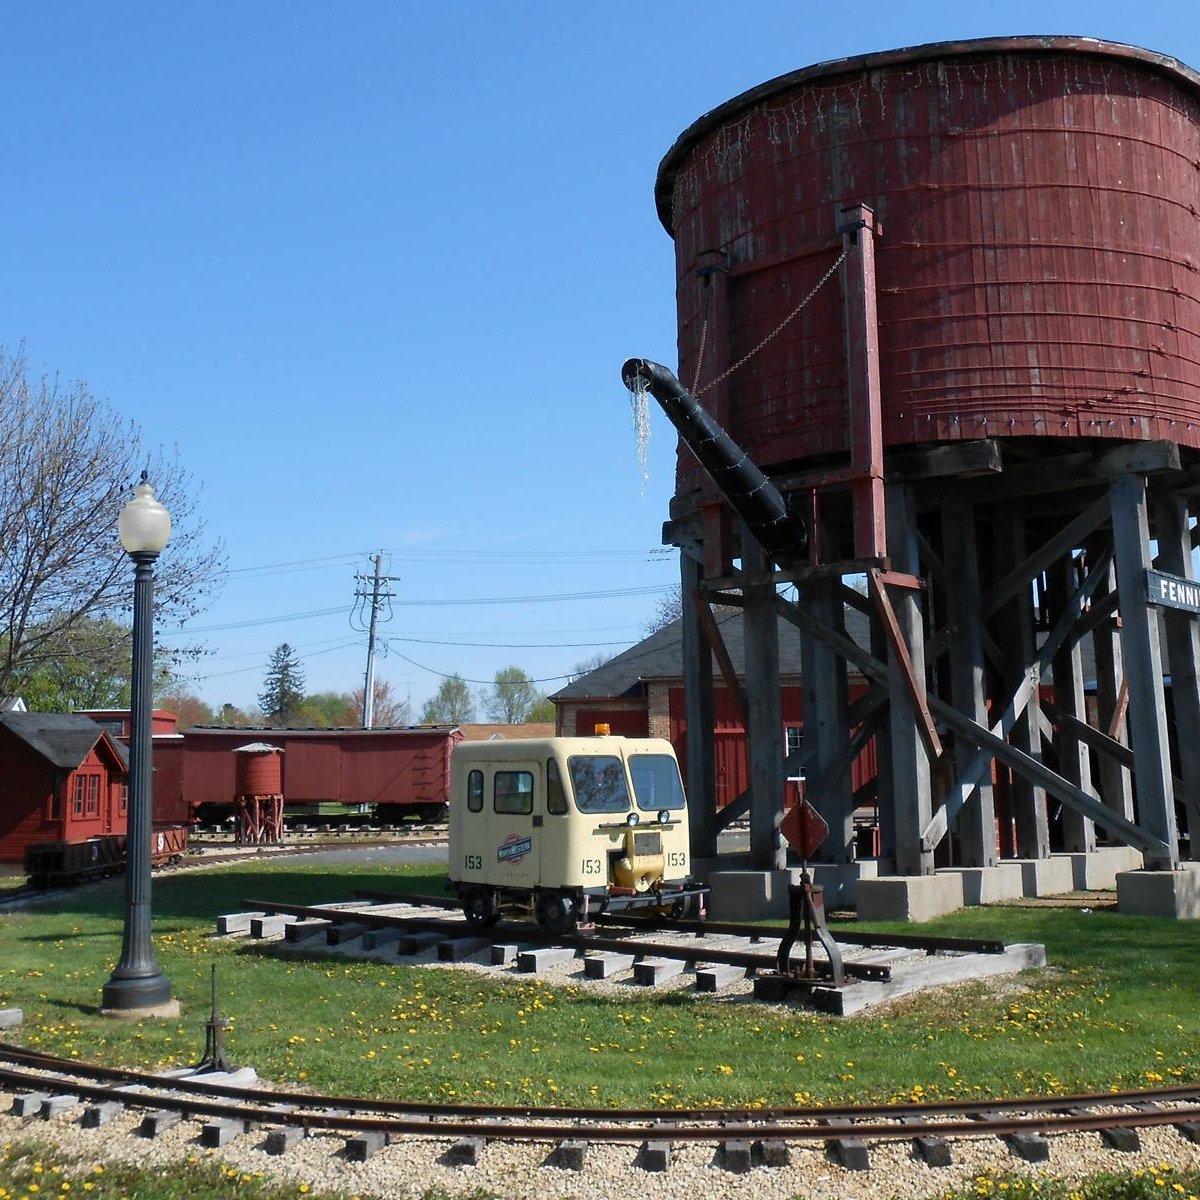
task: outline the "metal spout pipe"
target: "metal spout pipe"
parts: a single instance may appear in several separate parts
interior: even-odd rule
[[[622,379],[629,391],[637,391],[637,380],[643,381],[677,430],[679,434],[724,497],[772,559],[784,567],[799,563],[807,546],[808,530],[805,522],[779,490],[667,368],[649,360],[636,358],[627,360],[622,368]]]

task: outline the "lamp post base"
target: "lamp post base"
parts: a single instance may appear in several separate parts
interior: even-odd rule
[[[165,1003],[141,1008],[118,1008],[100,1007],[99,1016],[120,1020],[139,1020],[149,1018],[174,1019],[179,1017],[182,1012],[181,1002],[175,998]]]
[[[157,971],[152,974],[131,975],[123,977],[116,972],[102,988],[101,1015],[121,1016],[126,1015],[138,1017],[170,1014],[158,1011],[174,1005],[177,1013],[178,1001],[172,999],[171,984],[165,975]]]

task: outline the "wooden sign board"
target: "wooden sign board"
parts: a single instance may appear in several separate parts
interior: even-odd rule
[[[1171,574],[1147,568],[1145,572],[1146,591],[1148,603],[1200,615],[1200,581],[1191,580]]]

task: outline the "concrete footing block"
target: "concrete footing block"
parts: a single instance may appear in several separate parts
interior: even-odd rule
[[[283,1128],[268,1130],[263,1148],[266,1153],[272,1155],[282,1155],[300,1142],[305,1136],[303,1129],[293,1126],[288,1126]]]
[[[386,1145],[386,1136],[383,1132],[375,1131],[368,1131],[345,1140],[344,1153],[347,1160],[353,1162],[365,1162]]]
[[[485,1143],[483,1138],[473,1137],[467,1137],[459,1139],[450,1146],[443,1156],[443,1161],[446,1165],[457,1166],[476,1166],[483,1152]]]
[[[1133,870],[1119,873],[1116,878],[1118,906],[1120,912],[1124,913],[1182,919],[1200,919],[1200,863],[1185,863],[1176,871]]]
[[[1011,861],[1021,869],[1023,896],[1033,898],[1063,894],[1074,890],[1073,868],[1069,860],[1063,855],[1052,855],[1041,859],[1016,859]]]
[[[99,1128],[106,1124],[122,1112],[124,1108],[122,1102],[115,1101],[102,1101],[90,1104],[86,1107],[81,1119],[81,1125],[85,1128]]]
[[[789,886],[792,881],[792,873],[788,870],[755,871],[747,870],[715,870],[710,873],[709,882],[711,889],[707,904],[707,912],[710,919],[726,921],[743,921],[770,918],[787,918],[789,911]]]
[[[23,1024],[23,1010],[19,1008],[5,1008],[0,1010],[0,1029],[16,1028]]]
[[[331,920],[319,919],[306,919],[290,923],[284,927],[285,941],[290,944],[299,944],[319,936],[323,936],[332,925]]]
[[[967,906],[977,906],[1020,898],[1023,894],[1023,880],[1021,868],[1014,862],[1006,862],[987,867],[952,867],[939,869],[938,874],[958,874],[962,882],[963,903]]]
[[[587,1147],[587,1142],[580,1139],[570,1139],[559,1142],[545,1159],[545,1165],[571,1171],[582,1171],[584,1167]]]
[[[697,990],[701,992],[710,993],[719,991],[723,987],[744,979],[746,975],[746,968],[728,964],[713,964],[697,967],[695,973]]]
[[[396,952],[398,956],[407,956],[419,954],[426,950],[438,945],[445,940],[445,935],[434,931],[424,931],[408,934],[402,934],[396,941]]]
[[[517,957],[517,967],[519,971],[527,973],[537,973],[573,960],[576,953],[572,947],[541,947],[520,952]]]
[[[859,881],[878,878],[882,873],[880,859],[868,858],[849,863],[830,864],[826,863],[810,864],[809,870],[814,884],[823,888],[826,909],[854,907],[857,901]],[[799,872],[792,871],[792,882],[800,883]]]
[[[259,911],[219,914],[216,920],[216,931],[218,935],[245,934],[249,932],[251,919],[266,917],[267,913]]]
[[[584,959],[584,976],[589,979],[606,979],[620,972],[632,970],[635,962],[635,954],[617,952],[599,952],[588,954]]]
[[[65,1112],[71,1111],[81,1103],[78,1096],[66,1094],[55,1094],[45,1098],[38,1115],[44,1120],[49,1120]]]
[[[640,1149],[635,1161],[635,1165],[648,1172],[664,1172],[670,1169],[672,1148],[670,1141],[646,1141]]]
[[[25,1093],[14,1096],[10,1109],[12,1116],[29,1118],[38,1115],[47,1097],[44,1093]]]
[[[247,1123],[241,1120],[231,1119],[220,1119],[203,1124],[199,1139],[203,1147],[216,1149],[224,1146],[247,1131]]]
[[[720,1165],[727,1171],[737,1174],[744,1174],[749,1172],[753,1164],[752,1146],[749,1140],[731,1140],[718,1144],[717,1159]]]
[[[142,1137],[156,1138],[180,1123],[183,1119],[179,1112],[171,1110],[157,1110],[144,1115],[138,1131]]]
[[[1072,852],[1061,855],[1071,863],[1074,890],[1111,890],[1116,888],[1116,878],[1119,872],[1141,869],[1144,865],[1143,853],[1132,847],[1124,846],[1100,847],[1092,852]]]
[[[384,927],[367,930],[362,935],[362,947],[363,951],[384,949],[395,943],[400,935],[400,929]]]
[[[677,959],[647,958],[634,964],[634,982],[644,986],[656,986],[679,976],[685,969],[685,962]]]
[[[289,914],[279,914],[267,916],[251,918],[249,925],[249,937],[256,939],[263,939],[278,936],[284,933],[285,929],[296,922],[296,917]]]
[[[860,920],[897,920],[921,923],[964,908],[962,876],[956,874],[937,873],[923,876],[891,876],[859,881],[857,912]]]
[[[772,1168],[782,1168],[791,1165],[791,1155],[790,1150],[786,1142],[772,1139],[767,1139],[755,1141],[752,1148],[752,1153],[754,1165]]]
[[[491,943],[490,939],[479,937],[462,937],[440,942],[437,949],[439,961],[446,962],[462,962],[485,951],[490,955]]]

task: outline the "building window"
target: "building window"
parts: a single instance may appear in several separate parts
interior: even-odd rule
[[[122,816],[127,815],[128,810],[129,788],[127,784],[122,784],[119,789],[118,814]]]
[[[86,786],[84,815],[90,817],[98,817],[100,812],[100,775],[90,774],[82,777]]]
[[[799,751],[803,743],[803,726],[785,726],[785,755],[790,755]]]
[[[86,776],[76,775],[74,779],[72,811],[74,817],[82,817],[84,813],[84,807],[86,792]]]

